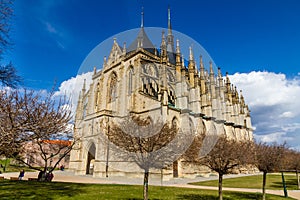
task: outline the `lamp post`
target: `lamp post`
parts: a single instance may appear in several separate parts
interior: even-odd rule
[[[110,132],[109,119],[108,117],[108,124],[107,128],[108,134],[107,149],[106,156],[106,170],[105,168],[106,177],[108,177],[108,168],[109,160],[108,162],[109,158],[109,138],[110,134],[109,136]]]

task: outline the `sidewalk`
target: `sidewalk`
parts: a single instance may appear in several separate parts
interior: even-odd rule
[[[118,177],[98,178],[94,178],[90,175],[74,175],[74,173],[66,171],[54,171],[54,176],[53,181],[62,182],[86,183],[103,184],[122,184],[139,185],[143,185],[143,178],[136,178]],[[160,185],[166,186],[186,188],[218,190],[218,187],[202,186],[193,185],[187,184],[191,182],[196,182],[210,180],[215,180],[219,178],[216,175],[211,177],[198,177],[194,179],[183,178],[179,178],[171,179],[167,181],[161,181],[161,179],[153,178],[149,180],[149,184],[151,185],[162,186]],[[237,188],[223,188],[224,191],[228,191],[247,192],[261,193],[261,189]],[[288,196],[300,200],[300,190],[288,190]],[[28,178],[37,178],[39,172],[26,172],[23,180],[28,180]],[[283,196],[283,190],[266,190],[267,193],[272,194]],[[4,177],[7,179],[10,179],[10,177],[18,177],[19,173],[15,172],[13,173],[4,173]],[[240,173],[240,175],[228,175],[223,178],[230,178],[242,176],[248,176]]]

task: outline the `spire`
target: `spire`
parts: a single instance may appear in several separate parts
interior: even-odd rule
[[[204,71],[203,59],[201,54],[200,56],[200,69],[203,69]]]
[[[83,88],[82,87],[83,95],[86,89],[86,79],[84,79]]]
[[[185,62],[184,57],[184,56],[182,53],[181,58],[182,59],[181,62],[182,66],[181,67],[181,74],[184,78],[186,74],[186,70],[184,60]]]
[[[142,6],[141,17],[141,28],[145,27],[144,26],[144,9]]]
[[[192,46],[190,46],[189,49],[189,61],[194,61],[193,50],[192,51]]]
[[[75,116],[75,120],[78,120],[82,119],[83,115],[82,117],[83,111],[82,113],[83,109],[83,98],[82,91],[79,91],[79,95],[77,103],[76,113]]]
[[[214,75],[213,66],[212,65],[212,61],[208,62],[210,63],[210,75]]]
[[[241,89],[240,91],[240,95],[241,107],[244,108],[245,106],[245,102],[244,97]]]
[[[174,53],[174,37],[172,33],[171,19],[170,8],[169,6],[168,9],[168,27],[167,42],[167,51],[170,53]]]
[[[222,78],[222,76],[220,67],[218,67],[218,77],[221,78]]]
[[[154,54],[155,48],[154,46],[147,35],[145,30],[144,27],[144,9],[142,6],[141,17],[141,27],[137,36],[134,41],[130,44],[126,50],[126,52],[130,52],[135,51],[140,48],[141,48],[150,52]]]
[[[96,66],[94,66],[93,71],[94,75],[95,75],[97,71]]]
[[[244,111],[245,106],[246,107],[244,98],[242,92],[242,90],[240,90],[240,106],[241,104],[240,109],[240,113],[242,114],[246,113]]]
[[[107,60],[105,55],[103,61],[103,68],[105,68],[107,64]]]
[[[165,33],[166,32],[162,31],[162,35],[161,44],[161,50],[163,46],[164,48],[166,46],[165,37]]]
[[[79,93],[78,104],[79,106],[79,102],[82,101],[82,92],[80,90]],[[77,112],[76,113],[77,115]]]
[[[172,35],[171,19],[170,6],[168,6],[168,35]]]
[[[233,95],[233,102],[236,104],[240,103],[239,102],[239,97],[238,93],[237,88],[238,87],[234,86]]]
[[[226,78],[225,82],[226,86],[226,95],[227,101],[228,99],[231,104],[232,102],[232,90],[230,80],[228,76],[228,72],[226,72]]]
[[[167,62],[167,48],[165,38],[164,31],[162,31],[161,48],[160,46],[161,50],[161,57],[163,62]]]
[[[190,51],[189,54],[189,61],[188,65],[189,79],[190,85],[193,89],[195,85],[195,78],[194,80],[195,70],[195,63],[193,54],[192,47],[190,47],[189,50]]]
[[[175,60],[176,70],[176,77],[177,81],[180,81],[181,79],[181,70],[182,66],[181,59],[181,55],[179,43],[179,39],[177,39],[176,42],[176,56]]]
[[[177,65],[180,66],[181,64],[181,55],[179,43],[179,41],[177,38],[176,43],[176,67]]]
[[[229,85],[230,86],[231,82],[230,84],[230,80],[228,76],[228,72],[226,72],[226,85]]]
[[[219,83],[218,83],[221,88],[223,85],[223,79],[220,67],[218,67],[218,77]]]
[[[179,39],[177,39],[176,42],[176,53],[179,54],[180,54],[180,50]]]
[[[192,48],[191,46],[189,49],[190,50],[189,54],[189,58],[188,67],[189,71],[193,73],[195,72],[195,62]]]
[[[205,76],[205,72],[203,62],[202,55],[200,55],[200,88],[201,94],[205,94],[206,92]]]
[[[200,55],[200,79],[204,80],[204,67],[203,62],[202,55]]]
[[[126,52],[126,42],[124,42],[123,45],[123,53],[125,56]]]

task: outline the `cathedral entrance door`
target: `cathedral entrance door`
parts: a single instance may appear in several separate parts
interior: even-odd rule
[[[94,164],[95,156],[96,148],[94,144],[92,144],[89,149],[87,157],[86,173],[87,174],[93,174],[94,168]]]
[[[174,178],[178,177],[178,161],[174,161],[173,164],[173,176]]]

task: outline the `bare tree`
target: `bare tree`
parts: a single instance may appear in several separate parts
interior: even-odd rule
[[[16,70],[12,63],[10,62],[9,64],[5,65],[1,65],[0,68],[0,83],[1,81],[2,85],[7,86],[12,88],[16,88],[22,80],[20,76],[18,75]]]
[[[23,163],[27,166],[33,169],[40,171],[39,181],[47,181],[46,175],[50,173],[61,163],[63,159],[67,157],[73,147],[75,143],[74,141],[64,140],[47,140],[35,139],[26,143],[23,153],[18,159],[19,161]]]
[[[122,149],[124,153],[117,156],[124,158],[124,161],[133,162],[137,164],[144,172],[144,184],[143,195],[144,199],[148,199],[148,189],[149,173],[150,169],[162,169],[166,165],[172,163],[174,153],[171,147],[170,149],[165,148],[175,138],[178,133],[178,129],[175,125],[171,125],[167,123],[163,124],[160,122],[152,122],[149,118],[144,120],[138,117],[128,117],[120,123],[114,123],[111,127],[110,133],[108,136],[109,141],[110,141],[117,146]],[[165,147],[164,153],[158,152]]]
[[[205,166],[218,173],[219,177],[219,181],[218,185],[219,189],[219,199],[222,200],[223,198],[222,186],[223,180],[223,175],[231,173],[235,170],[238,170],[238,167],[248,164],[252,153],[252,142],[248,141],[242,141],[230,140],[224,136],[220,136],[217,143],[213,148],[208,154],[201,158],[197,157],[194,161]],[[193,145],[198,149],[200,145]],[[201,139],[197,140],[201,142]],[[189,151],[194,151],[193,149]],[[196,151],[193,153],[197,153]],[[198,154],[199,156],[199,151]]]
[[[188,162],[190,162],[198,164],[200,163],[200,158],[199,158],[201,150],[202,150],[203,142],[204,142],[205,134],[198,134],[197,136],[196,134],[193,140],[193,141],[187,150],[181,157],[183,159]],[[207,136],[207,140],[211,141],[214,140],[218,140],[210,136]],[[217,137],[219,136],[214,136]]]
[[[9,35],[10,29],[10,22],[13,12],[12,5],[13,7],[13,0],[0,0],[0,61],[4,53],[6,49],[7,50],[11,44]],[[1,64],[0,67],[0,83],[5,86],[16,88],[17,86],[21,81],[21,79],[12,63],[10,62],[9,64],[5,65]]]
[[[285,153],[284,159],[285,161],[285,165],[284,169],[288,171],[295,171],[297,180],[297,186],[299,190],[300,188],[299,174],[300,168],[300,152],[294,150],[288,149]]]
[[[72,119],[71,109],[68,108],[69,103],[65,97],[55,100],[53,96],[53,93],[49,93],[45,98],[41,97],[35,102],[33,107],[26,115],[29,120],[29,124],[31,124],[27,131],[30,135],[30,141],[34,147],[35,146],[38,148],[33,148],[32,152],[28,152],[26,153],[38,155],[43,161],[42,166],[45,173],[47,169],[51,173],[59,163],[71,150],[75,142],[68,143],[64,142],[58,142],[54,143],[49,141],[69,141],[74,138],[72,138],[72,128],[69,127]],[[20,159],[25,165],[38,170],[42,170],[32,165],[37,163],[32,163],[24,162],[23,158]],[[55,157],[57,162],[50,166],[50,161],[51,163]]]
[[[24,134],[28,129],[30,125],[29,119],[26,117],[25,112],[30,111],[33,105],[37,101],[37,97],[33,91],[29,91],[25,90],[21,92],[17,90],[10,90],[1,90],[0,93],[0,134],[1,138],[0,143],[0,155],[10,157],[17,155],[21,150],[23,142],[29,139],[30,135]]]
[[[1,125],[0,133],[2,138],[0,145],[0,153],[8,157],[14,157],[21,162],[31,168],[45,172],[46,170],[53,171],[58,164],[71,150],[75,142],[75,141],[72,137],[72,128],[70,125],[72,118],[71,110],[68,106],[68,100],[64,97],[59,99],[55,99],[52,92],[45,94],[39,92],[23,90],[5,90],[0,93],[1,102],[0,107],[1,115],[0,119]],[[44,162],[37,163],[33,162],[28,162],[26,159],[33,155]],[[50,162],[56,160],[51,167]],[[74,141],[70,142],[71,138]]]
[[[263,194],[262,199],[265,200],[266,196],[266,192],[265,189],[266,185],[267,173],[275,172],[279,172],[282,169],[284,161],[283,159],[284,153],[286,150],[286,145],[284,144],[280,145],[276,144],[257,143],[256,145],[255,143],[255,154],[256,158],[255,163],[256,167],[262,172],[263,172],[263,177],[262,192]]]
[[[10,20],[13,13],[13,11],[12,7],[13,1],[11,0],[0,0],[0,55],[2,55],[4,51],[10,44],[9,38],[10,26]]]

